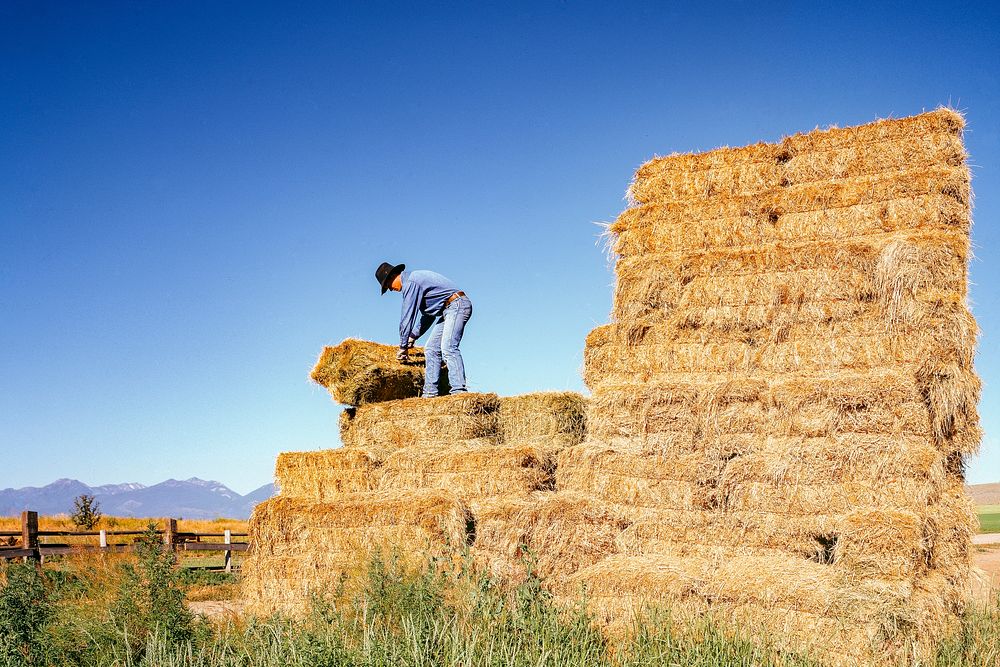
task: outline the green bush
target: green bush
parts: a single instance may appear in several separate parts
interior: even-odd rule
[[[32,666],[45,664],[47,645],[45,631],[53,612],[44,580],[33,563],[19,564],[14,563],[5,566],[5,581],[0,591],[0,666]]]
[[[176,555],[163,544],[154,524],[150,523],[147,530],[136,545],[136,564],[126,563],[121,566],[120,583],[110,612],[112,624],[121,631],[122,641],[135,651],[141,653],[142,646],[151,634],[157,633],[170,644],[190,639],[193,631],[193,617],[184,605],[184,596],[180,586],[180,575],[176,567]]]

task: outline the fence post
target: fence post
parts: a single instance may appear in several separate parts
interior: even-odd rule
[[[21,515],[22,541],[22,548],[35,550],[35,556],[25,556],[25,563],[30,559],[38,556],[38,516],[37,512],[31,511],[23,511]]]
[[[227,573],[232,571],[232,553],[231,549],[226,549],[224,558],[225,570]],[[224,534],[224,542],[227,546],[231,544],[231,529],[225,529]]]
[[[177,532],[177,519],[170,518],[165,520],[164,543],[170,551],[175,549],[176,534]]]
[[[107,542],[107,534],[106,529],[101,529],[99,533],[99,540],[100,540],[99,544],[101,549],[106,549],[108,545]]]

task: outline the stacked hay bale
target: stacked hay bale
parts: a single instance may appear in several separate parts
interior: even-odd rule
[[[356,406],[383,401],[402,399],[418,396],[423,387],[425,358],[422,347],[411,348],[408,362],[401,362],[396,359],[397,347],[358,339],[346,339],[336,346],[325,346],[310,374],[311,379],[328,390],[335,401],[343,405]],[[440,394],[448,394],[447,376],[444,372],[441,376]]]
[[[585,586],[592,609],[608,622],[626,623],[637,606],[668,604],[676,615],[708,614],[793,649],[806,650],[840,664],[926,652],[958,616],[968,593],[973,512],[962,491],[963,458],[977,449],[979,382],[972,367],[976,325],[966,306],[971,194],[961,137],[963,119],[951,110],[940,110],[911,118],[787,137],[783,142],[656,159],[640,167],[629,191],[634,203],[611,227],[617,259],[613,322],[589,334],[585,358],[585,380],[593,392],[586,441],[559,454],[556,488],[587,495],[627,514],[630,525],[615,539],[618,552],[568,578],[560,594],[573,597]]]
[[[579,571],[619,552],[618,539],[631,524],[628,513],[589,494],[570,491],[538,491],[527,496],[501,497],[484,500],[474,505],[476,533],[472,554],[477,564],[500,581],[517,584],[525,580],[529,572],[541,579],[543,585],[550,589],[562,586]]]
[[[472,551],[476,563],[500,579],[512,583],[523,581],[529,568],[548,582],[561,581],[581,567],[595,563],[608,552],[617,534],[628,525],[620,514],[581,494],[554,492],[554,481],[559,453],[582,442],[586,432],[586,400],[574,392],[543,392],[502,398],[498,419],[499,435],[505,444],[531,448],[545,457],[546,482],[531,492],[484,495],[469,501],[475,520],[476,535]]]
[[[252,611],[263,614],[279,611],[297,613],[305,610],[312,595],[328,595],[347,577],[365,571],[370,555],[377,552],[396,559],[404,566],[419,567],[427,557],[447,558],[465,544],[470,516],[466,505],[454,494],[438,490],[413,492],[360,492],[343,494],[322,503],[308,498],[279,495],[255,507],[250,523],[250,539],[252,550],[243,565],[243,595]]]
[[[418,398],[368,404],[346,408],[341,416],[340,425],[341,440],[345,446],[374,448],[386,452],[413,447],[432,447],[450,443],[461,443],[496,437],[496,415],[499,408],[499,398],[493,394],[463,393],[430,400]]]
[[[268,613],[278,610],[295,613],[304,610],[311,594],[334,589],[343,577],[359,572],[374,553],[393,554],[405,565],[420,566],[432,556],[441,559],[462,554],[475,538],[476,524],[471,508],[500,499],[523,500],[535,492],[554,487],[554,458],[563,447],[581,442],[585,403],[579,394],[543,393],[502,399],[493,394],[468,393],[431,399],[414,398],[423,383],[422,368],[396,362],[394,348],[352,339],[324,351],[311,377],[328,388],[336,401],[355,401],[341,414],[342,449],[281,453],[275,470],[280,495],[256,507],[249,525],[253,550],[244,567],[244,594],[254,611]]]
[[[377,488],[389,490],[438,488],[450,490],[472,505],[485,498],[524,496],[534,491],[553,487],[555,456],[560,450],[581,440],[584,411],[583,397],[573,393],[545,392],[501,399],[493,394],[467,393],[427,400],[418,398],[365,405],[345,410],[341,420],[341,438],[347,451],[363,450],[378,461]]]
[[[383,490],[382,463],[388,451],[438,437],[432,431],[449,423],[452,435],[491,432],[497,397],[474,395],[423,402],[416,398],[423,385],[423,350],[414,349],[409,364],[395,360],[396,347],[348,338],[338,346],[325,347],[309,377],[328,389],[334,400],[349,406],[341,420],[343,448],[308,452],[286,452],[279,455],[274,475],[281,494],[255,507],[249,527],[252,550],[244,564],[243,592],[251,611],[268,614],[277,611],[297,613],[306,609],[312,595],[333,591],[345,577],[363,571],[371,555],[376,552],[399,559],[405,565],[418,565],[429,557],[445,557],[466,547],[471,516],[467,504],[456,494],[437,489],[409,491]],[[385,405],[398,407],[385,413]]]

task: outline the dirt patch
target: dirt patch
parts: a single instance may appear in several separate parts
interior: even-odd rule
[[[230,600],[211,600],[209,601],[193,601],[187,603],[187,607],[192,613],[209,618],[238,617],[241,613],[244,605],[242,601]]]
[[[989,601],[1000,589],[1000,544],[977,545],[974,549],[974,565],[982,571],[983,575],[982,580],[974,582],[974,598],[983,601]]]

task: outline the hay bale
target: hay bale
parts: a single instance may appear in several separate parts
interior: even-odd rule
[[[585,457],[581,462],[570,462],[569,457],[561,458],[557,470],[557,489],[589,493],[619,507],[633,509],[748,511],[771,512],[788,516],[806,516],[817,513],[838,514],[861,508],[881,508],[912,512],[928,505],[941,491],[920,477],[891,479],[875,486],[870,480],[786,484],[769,480],[743,480],[719,470],[725,468],[725,462],[711,453],[691,455],[669,467],[671,458],[654,455],[627,455],[608,452],[604,457]],[[613,453],[617,461],[608,461]]]
[[[468,543],[471,516],[466,506],[454,495],[440,490],[359,493],[341,496],[333,503],[324,503],[278,496],[255,507],[249,526],[249,539],[253,547],[243,566],[244,595],[252,609],[260,613],[270,613],[276,610],[297,613],[305,610],[309,594],[332,590],[343,578],[362,572],[373,554],[394,555],[405,567],[420,568],[432,557],[451,557],[461,552]]]
[[[465,544],[470,516],[467,507],[454,495],[441,490],[422,490],[418,491],[391,492],[385,491],[344,495],[332,503],[322,503],[296,498],[277,496],[255,507],[251,520],[254,554],[275,554],[290,545],[298,549],[306,539],[312,547],[323,547],[324,553],[342,556],[352,556],[381,547],[405,546],[410,547],[422,546],[421,541],[458,548]],[[407,537],[408,543],[393,543],[397,537]]]
[[[615,540],[630,522],[622,513],[583,494],[540,492],[524,498],[502,498],[477,502],[472,505],[476,523],[476,535],[472,552],[476,562],[501,579],[515,583],[523,581],[527,573],[527,563],[531,563],[534,573],[549,585],[562,579],[619,551]]]
[[[939,584],[942,601],[953,615],[959,615],[972,594],[973,551],[972,538],[979,530],[979,522],[975,506],[965,489],[962,477],[953,473],[938,501],[929,508],[925,516],[924,536],[927,546],[929,570],[942,578]]]
[[[861,206],[930,195],[944,195],[967,207],[971,194],[968,171],[965,166],[937,165],[931,167],[897,171],[885,174],[860,176],[825,182],[815,182],[767,189],[762,192],[691,198],[680,200],[657,199],[637,203],[641,205],[658,204],[661,218],[668,223],[659,228],[664,230],[672,224],[688,224],[696,227],[694,231],[706,232],[716,229],[716,221],[725,218],[742,220],[745,228],[751,219],[758,225],[778,223],[783,215]],[[727,236],[724,231],[722,237],[707,237],[705,246],[722,247]],[[624,218],[622,226],[612,226],[610,230],[614,234],[635,231],[624,226],[630,218]]]
[[[376,452],[385,453],[406,447],[442,445],[476,439],[497,437],[497,414],[500,399],[494,394],[464,393],[430,399],[417,398],[364,405],[344,412],[341,419],[341,438],[345,445],[367,448]]]
[[[633,515],[642,509],[656,508],[667,509],[704,509],[712,503],[713,489],[707,482],[718,475],[722,460],[704,452],[691,452],[686,461],[680,462],[673,458],[654,454],[633,454],[611,450],[605,447],[589,443],[563,450],[557,459],[556,478],[556,490],[588,494]]]
[[[815,132],[791,136],[776,144],[759,143],[739,148],[727,148],[696,154],[676,154],[651,160],[639,168],[628,193],[631,202],[684,200],[751,194],[809,181],[823,181],[861,175],[871,175],[944,164],[961,165],[966,157],[960,140],[965,119],[952,109],[939,109],[933,112],[909,118],[884,120],[858,127]]]
[[[537,490],[550,489],[554,486],[555,452],[550,442],[544,441],[534,444],[499,444],[490,440],[470,441],[437,445],[419,445],[401,448],[387,455],[381,469],[379,487],[386,490],[421,489],[435,488],[448,490],[468,502],[491,497],[523,496]]]
[[[586,426],[586,399],[577,392],[540,392],[501,398],[498,416],[499,435],[504,442],[518,442],[526,439],[547,436],[566,435],[570,445],[582,441]]]
[[[700,598],[721,606],[727,604],[756,604],[836,618],[855,623],[880,619],[904,620],[908,611],[907,603],[914,589],[906,580],[863,580],[847,586],[840,573],[824,564],[778,554],[746,554],[738,548],[685,545],[657,556],[611,556],[571,577],[557,589],[560,594],[574,594],[585,588],[588,597],[646,597],[649,601],[667,602],[689,598]]]
[[[725,148],[700,154],[676,155],[654,159],[640,167],[628,191],[629,200],[634,203],[685,201],[764,194],[790,186],[864,176],[888,176],[901,171],[948,165],[963,165],[966,156],[960,138],[965,121],[955,111],[944,109],[906,119],[881,121],[860,127],[796,135],[776,144],[760,144],[734,149]],[[879,134],[873,128],[880,125],[889,129]]]
[[[779,342],[745,342],[641,344],[633,346],[624,352],[611,346],[588,352],[588,366],[604,367],[608,375],[619,378],[642,377],[652,379],[664,376],[700,372],[721,374],[759,370],[771,374],[864,370],[902,364],[915,364],[925,359],[920,348],[915,349],[904,336],[852,336],[817,339],[788,340]]]
[[[415,397],[420,395],[424,381],[424,357],[422,348],[412,348],[408,362],[400,363],[396,358],[397,347],[356,339],[346,339],[338,345],[325,347],[310,374],[312,380],[328,389],[335,401],[345,405],[358,406],[370,403]],[[446,374],[442,373],[442,386],[438,389],[443,395],[449,392]]]
[[[813,437],[798,435],[755,435],[749,432],[711,432],[710,443],[698,441],[688,435],[685,439],[650,436],[646,438],[624,437],[599,443],[594,440],[561,453],[560,466],[567,473],[579,466],[593,466],[620,475],[661,474],[683,479],[702,479],[708,470],[720,487],[733,487],[750,482],[771,484],[775,486],[838,484],[864,481],[874,486],[907,478],[920,479],[939,492],[944,488],[946,476],[945,461],[930,439],[906,434],[893,435],[852,433]],[[701,470],[693,477],[679,470]]]
[[[843,515],[811,514],[797,516],[761,511],[736,511],[720,512],[699,510],[677,511],[646,511],[618,536],[617,547],[622,554],[638,556],[654,556],[668,554],[687,545],[732,548],[746,554],[780,554],[824,564],[850,576],[872,576],[889,579],[910,577],[926,572],[929,550],[925,535],[925,518],[919,513],[882,510],[854,510]]]
[[[797,243],[777,243],[750,247],[720,248],[713,246],[703,251],[658,253],[619,258],[616,267],[617,281],[614,295],[613,318],[622,323],[657,314],[683,322],[687,312],[705,308],[757,304],[794,308],[801,303],[815,304],[841,300],[871,301],[886,284],[879,277],[882,265],[896,265],[903,254],[897,248],[904,246],[923,263],[925,271],[911,287],[914,308],[933,307],[938,294],[966,295],[965,266],[970,254],[968,232],[954,229],[929,229],[892,235],[876,235],[837,241],[804,241]]]
[[[669,609],[681,619],[709,616],[717,620],[749,621],[743,628],[752,639],[778,642],[779,647],[804,651],[809,655],[838,664],[879,664],[885,654],[895,655],[907,645],[906,631],[920,625],[927,609],[907,580],[844,580],[840,573],[823,564],[776,554],[746,554],[737,549],[688,546],[657,556],[613,556],[577,573],[556,588],[557,600],[568,604],[584,596],[590,610],[608,623],[621,627],[648,609]],[[781,628],[769,624],[759,625],[749,610],[779,612],[786,621],[794,621],[791,627]],[[830,635],[817,630],[839,626],[840,631]]]
[[[586,598],[586,607],[596,623],[610,633],[619,636],[634,636],[641,624],[652,624],[659,628],[668,618],[672,633],[691,636],[696,642],[702,638],[697,632],[708,620],[726,636],[764,644],[776,650],[808,656],[830,667],[856,667],[861,664],[878,664],[879,653],[873,647],[884,647],[883,633],[878,623],[854,623],[821,615],[752,603],[714,605],[701,599],[664,600],[654,599],[647,594],[637,594]],[[566,609],[579,606],[579,596],[557,594],[555,601]]]
[[[905,375],[888,374],[881,376],[885,392],[856,396],[850,394],[857,376],[844,377],[844,384],[833,385],[826,379],[789,375],[761,384],[748,382],[730,386],[725,382],[706,378],[702,388],[692,388],[688,381],[662,381],[646,384],[607,384],[595,390],[589,432],[592,439],[606,441],[626,437],[652,443],[656,434],[684,433],[697,434],[700,440],[727,440],[734,443],[742,436],[819,438],[857,436],[867,452],[872,437],[925,438],[932,434],[926,408],[915,382],[905,384]],[[730,390],[752,389],[755,385],[759,391],[754,395],[734,396]],[[866,392],[875,379],[869,374],[864,385]],[[786,388],[803,393],[783,396]]]
[[[345,494],[372,491],[378,487],[380,461],[370,452],[362,448],[342,448],[326,450],[305,452],[284,452],[279,454],[275,468],[275,477],[282,497],[299,498],[322,502],[329,502]]]
[[[668,204],[645,204],[623,211],[609,229],[614,238],[610,248],[615,254],[626,257],[681,251],[700,251],[713,247],[730,248],[794,242],[807,238],[829,241],[837,241],[889,232],[932,229],[958,229],[967,233],[972,222],[967,206],[950,195],[939,192],[883,201],[806,211],[755,213],[696,220],[690,225],[679,219],[674,207]]]
[[[814,514],[839,514],[862,508],[914,511],[924,508],[939,496],[942,489],[923,476],[900,477],[888,476],[876,482],[866,475],[831,481],[821,477],[789,481],[768,476],[768,468],[787,467],[781,474],[789,478],[805,468],[791,456],[762,464],[760,457],[750,457],[745,461],[722,450],[694,449],[684,455],[673,456],[659,453],[625,452],[590,443],[564,450],[557,459],[556,489],[588,493],[624,509],[751,511],[771,512],[788,516],[806,516]],[[840,458],[826,464],[828,470],[836,469],[850,455],[846,451]]]

